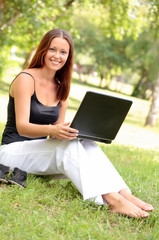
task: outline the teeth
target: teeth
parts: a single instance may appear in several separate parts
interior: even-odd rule
[[[58,65],[60,62],[52,60],[51,61],[52,63]]]

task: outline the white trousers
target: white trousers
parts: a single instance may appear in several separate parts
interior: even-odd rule
[[[65,176],[72,181],[72,182],[83,196],[84,200],[88,199],[95,202],[97,204],[106,204],[103,200],[101,195],[113,192],[118,192],[125,187],[130,193],[130,190],[114,167],[106,156],[97,144],[89,140],[81,140],[77,139],[69,141],[60,140],[54,139],[45,139],[43,140],[37,140],[18,142],[11,143],[7,145],[2,145],[0,148],[0,163],[7,166],[10,166],[11,170],[17,167],[29,173],[37,175],[48,175],[61,174]]]

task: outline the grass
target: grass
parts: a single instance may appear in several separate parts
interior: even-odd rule
[[[49,177],[37,177],[32,175],[28,175],[27,188],[23,189],[17,186],[0,185],[0,239],[5,240],[49,240],[126,240],[134,240],[141,239],[148,240],[159,239],[159,229],[158,231],[159,222],[159,151],[151,149],[145,149],[137,147],[123,145],[114,143],[110,145],[98,144],[111,160],[114,165],[126,182],[136,196],[152,204],[155,209],[153,213],[150,213],[150,217],[146,219],[134,219],[114,214],[111,214],[107,206],[97,206],[87,201],[83,202],[82,196],[68,179],[58,180],[54,180]],[[142,123],[140,120],[145,118],[145,112],[143,108],[148,109],[149,103],[145,101],[133,99],[137,107],[136,111],[132,109],[125,123],[130,127],[142,128]],[[67,118],[71,119],[80,103],[80,100],[87,89],[96,89],[91,86],[81,86],[79,92],[79,84],[75,82],[71,90],[71,96],[69,106],[69,112]],[[1,99],[6,99],[6,85],[4,85],[4,91],[0,91]],[[1,121],[0,128],[0,135],[4,127],[4,121]],[[149,129],[153,132],[155,130]]]
[[[18,240],[35,239],[71,240],[78,239],[104,239],[159,239],[159,232],[158,228],[159,220],[159,210],[158,206],[159,198],[159,169],[157,160],[159,156],[158,152],[116,145],[108,146],[100,144],[101,148],[112,160],[112,162],[121,174],[135,195],[153,204],[155,209],[148,219],[141,219],[139,220],[112,214],[106,206],[96,206],[92,203],[87,202],[83,202],[82,197],[70,181],[66,179],[62,180],[53,180],[48,177],[37,177],[32,175],[28,175],[27,188],[23,189],[17,186],[13,186],[1,185],[0,190],[0,224],[1,240],[14,239]]]

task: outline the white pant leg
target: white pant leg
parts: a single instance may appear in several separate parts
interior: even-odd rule
[[[89,199],[90,201],[94,201],[98,204],[103,204],[103,199],[100,194],[104,194],[114,192],[119,192],[121,189],[126,188],[131,194],[131,191],[117,171],[104,153],[98,146],[97,144],[91,141],[80,140],[83,146],[87,155],[87,162],[83,162],[83,169],[82,173],[86,175],[85,178],[87,181],[85,185],[86,187],[86,184],[90,185],[85,195],[86,199],[90,198]],[[98,189],[98,193],[96,190],[96,197],[88,197],[91,196],[93,192],[93,189]],[[85,171],[85,169],[88,169],[91,168],[91,171]]]
[[[29,173],[39,175],[47,175],[59,173],[57,168],[56,165],[56,150],[57,146],[62,142],[58,140],[56,140],[53,142],[50,140],[43,139],[45,140],[39,140],[27,141],[17,142],[11,143],[7,145],[2,145],[0,148],[0,163],[1,163],[8,166],[12,169],[16,167],[20,168],[20,169],[28,172]]]
[[[56,139],[49,139],[47,140],[35,140],[31,141],[17,142],[2,146],[0,149],[0,163],[11,167],[12,168],[17,167],[30,173],[40,175],[63,174],[69,178],[77,188],[83,196],[84,200],[89,199],[94,200],[100,204],[104,204],[101,195],[112,192],[119,192],[123,188],[129,189],[111,163],[105,155],[101,150],[94,142],[86,140],[61,141]]]

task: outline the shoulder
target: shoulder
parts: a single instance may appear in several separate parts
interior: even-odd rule
[[[28,68],[27,70],[24,70],[18,74],[11,84],[10,91],[11,96],[15,97],[14,96],[14,92],[19,91],[23,92],[28,91],[29,91],[31,95],[33,94],[34,90],[34,78],[30,72]]]
[[[63,107],[67,107],[68,105],[68,97],[66,100],[62,101],[61,102],[61,106]]]
[[[60,109],[62,109],[59,111],[63,111],[64,110],[65,112],[68,106],[68,99],[64,100],[66,101],[61,101]]]
[[[30,79],[35,80],[35,77],[34,76],[36,75],[37,69],[35,68],[31,69],[25,69],[20,72],[15,78],[13,81],[15,81],[17,79]]]

